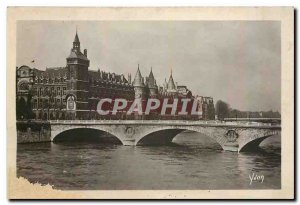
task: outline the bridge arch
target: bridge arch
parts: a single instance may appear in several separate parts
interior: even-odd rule
[[[97,128],[83,127],[72,127],[72,128],[60,130],[59,132],[53,133],[50,134],[54,136],[51,136],[51,141],[55,143],[62,142],[68,142],[72,141],[81,142],[97,142],[119,144],[123,144],[121,139],[117,136],[109,132]]]
[[[266,139],[270,137],[272,137],[279,134],[279,132],[277,131],[270,131],[263,134],[253,136],[245,139],[241,139],[239,142],[239,147],[238,151],[241,152],[247,152],[254,151],[258,149],[260,144]]]
[[[255,151],[256,150],[260,147],[259,146],[263,140],[264,141],[267,138],[273,136],[271,135],[267,136],[266,136],[259,138],[258,138],[249,142],[242,147],[239,148],[239,152]]]
[[[136,141],[136,145],[163,145],[170,144],[175,137],[180,133],[186,130],[182,129],[178,129],[172,128],[174,129],[163,129],[151,132],[152,133],[147,134]]]
[[[136,141],[135,145],[163,145],[172,143],[172,140],[179,134],[185,131],[190,131],[201,134],[202,135],[206,138],[210,138],[211,139],[219,145],[224,150],[223,145],[226,139],[224,139],[223,134],[222,136],[217,134],[216,135],[212,134],[213,132],[213,128],[207,127],[203,129],[201,129],[193,127],[186,127],[180,126],[178,127],[172,127],[158,128],[154,128],[146,129],[148,130],[139,136],[141,137],[136,138]],[[222,130],[222,135],[224,131],[225,134],[225,130]]]

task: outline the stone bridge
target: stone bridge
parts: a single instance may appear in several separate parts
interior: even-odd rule
[[[261,123],[230,122],[208,121],[153,121],[147,120],[143,121],[125,120],[119,121],[115,120],[111,121],[104,120],[92,121],[72,120],[74,121],[50,121],[51,131],[51,141],[55,141],[58,135],[67,131],[77,129],[90,129],[104,131],[114,136],[124,145],[132,146],[139,145],[167,144],[171,142],[176,135],[186,130],[198,132],[215,140],[224,150],[233,151],[247,151],[257,147],[263,140],[269,137],[281,133],[281,125],[276,125]]]

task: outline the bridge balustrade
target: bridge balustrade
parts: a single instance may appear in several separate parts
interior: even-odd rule
[[[100,123],[104,122],[110,124],[121,123],[119,124],[125,123],[123,124],[131,123],[135,123],[140,124],[138,123],[144,124],[148,123],[155,124],[163,124],[167,125],[174,124],[178,123],[184,125],[212,125],[219,126],[217,125],[228,126],[246,126],[263,127],[267,127],[280,126],[280,124],[275,125],[271,123],[266,123],[258,122],[260,123],[246,122],[235,122],[215,121],[190,121],[182,120],[184,121],[178,120],[129,120],[52,120],[48,121],[45,121],[45,123],[57,123],[68,124],[72,123],[83,124]],[[30,121],[33,122],[35,121]]]

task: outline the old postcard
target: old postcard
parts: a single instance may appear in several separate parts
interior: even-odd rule
[[[7,98],[8,186],[10,199],[294,199],[294,9],[289,7],[262,8],[60,8],[8,8],[7,35]]]

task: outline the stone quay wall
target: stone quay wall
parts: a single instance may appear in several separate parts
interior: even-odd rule
[[[33,122],[27,121],[20,121],[19,123],[18,121],[16,125],[17,129],[17,143],[26,143],[45,142],[50,142],[51,140],[51,130],[49,122],[42,121],[38,122],[37,121]]]

